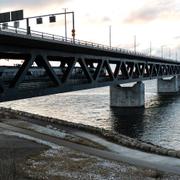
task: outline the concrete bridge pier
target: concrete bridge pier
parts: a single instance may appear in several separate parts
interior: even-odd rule
[[[158,84],[157,82],[158,88],[158,93],[162,94],[171,93],[177,93],[179,90],[179,83],[178,76],[174,76],[174,77],[166,79],[160,78],[162,79],[158,79]]]
[[[131,87],[123,87],[119,85],[111,86],[110,89],[110,106],[113,107],[144,107],[145,98],[144,83],[140,82],[137,82],[136,84]]]

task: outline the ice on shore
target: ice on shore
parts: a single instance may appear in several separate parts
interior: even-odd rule
[[[56,144],[52,143],[48,141],[40,140],[42,139],[35,138],[31,136],[16,132],[15,132],[8,130],[4,130],[0,132],[0,134],[10,136],[14,136],[28,140],[44,145],[48,146],[53,149],[61,149],[62,147]]]
[[[23,127],[37,132],[48,135],[55,136],[53,137],[65,138],[67,134],[58,130],[52,129],[52,126],[51,128],[49,127],[45,127],[38,125],[28,122],[22,121],[17,120],[12,122],[12,120],[10,120],[6,122],[9,122],[10,124],[13,123],[13,125],[17,125],[19,127]]]

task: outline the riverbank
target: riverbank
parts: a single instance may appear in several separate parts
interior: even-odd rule
[[[7,118],[14,118],[31,121],[35,121],[33,119],[39,120],[41,121],[45,121],[49,123],[53,123],[57,125],[59,125],[63,127],[67,127],[80,130],[98,135],[112,142],[128,147],[134,149],[140,150],[145,152],[152,153],[160,155],[164,155],[166,156],[180,158],[180,151],[179,151],[172,149],[164,148],[160,146],[154,145],[155,144],[145,142],[135,139],[119,134],[115,132],[99,128],[86,125],[73,123],[58,119],[49,117],[41,116],[42,115],[33,114],[26,112],[15,110],[9,108],[5,108],[1,107],[0,112],[1,116],[3,116]]]
[[[151,180],[159,178],[164,179],[175,180],[180,178],[180,176],[174,175],[166,174],[156,171],[150,169],[140,168],[124,163],[113,161],[103,159],[95,156],[91,156],[62,146],[57,146],[53,148],[50,148],[44,145],[16,137],[0,135],[1,148],[0,161],[0,180],[14,179],[23,180],[28,180],[32,179],[41,180],[99,180],[105,180],[109,179],[114,180],[120,179],[127,180],[133,179],[134,180]],[[4,151],[2,154],[2,149]]]
[[[68,142],[72,142],[74,143],[73,147],[78,146],[81,144],[86,146],[91,153],[93,146],[97,150],[103,150],[106,148],[86,138],[81,138],[76,131],[77,129],[83,132],[89,132],[93,136],[92,131],[100,137],[112,137],[111,133],[100,129],[78,124],[69,123],[56,119],[44,117],[10,109],[3,108],[0,110],[1,124],[5,122],[4,126],[1,125],[1,137],[12,140],[7,144],[15,145],[9,149],[17,149],[13,152],[15,157],[20,157],[21,148],[23,150],[23,145],[32,144],[28,142],[35,141],[38,145],[41,144],[41,148],[33,154],[31,147],[26,149],[29,154],[22,151],[22,157],[20,161],[15,160],[10,161],[12,164],[17,163],[15,169],[19,177],[35,179],[106,179],[143,179],[154,179],[158,178],[165,179],[180,179],[179,176],[167,174],[159,171],[146,168],[142,168],[127,164],[128,163],[117,162],[118,158],[114,161],[83,153],[78,150],[74,150],[63,146],[63,142],[59,140],[62,138]],[[32,130],[35,132],[42,132],[37,136],[40,138],[46,136],[48,130],[51,135],[54,131],[59,138],[55,141],[56,145],[52,144],[51,138],[47,138],[51,143],[45,142],[45,139],[38,140],[36,136],[36,139],[29,136],[30,135],[35,133],[31,132],[28,136],[21,134],[27,132],[27,130]],[[21,145],[17,152],[18,142],[19,141]],[[17,132],[17,128],[21,128],[21,132]],[[17,137],[18,141],[11,138],[10,137]],[[73,135],[78,134],[77,136],[71,136],[71,130]],[[1,159],[3,159],[3,154],[1,154]],[[14,124],[14,128],[10,126]],[[3,129],[5,128],[9,128],[8,130]],[[26,141],[25,144],[21,142]],[[106,132],[103,135],[102,132]],[[1,146],[3,148],[3,142]],[[123,136],[124,139],[127,138]]]

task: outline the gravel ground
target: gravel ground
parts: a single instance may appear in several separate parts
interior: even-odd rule
[[[27,160],[23,170],[28,177],[34,179],[66,180],[121,180],[119,179],[126,180],[144,180],[163,179],[176,180],[180,179],[180,177],[175,175],[166,175],[159,172],[148,169],[137,168],[137,167],[122,163],[107,160],[75,151],[64,147],[60,147],[57,149],[50,149],[42,153],[38,156],[34,156]]]
[[[23,173],[22,166],[25,164],[29,157],[38,155],[49,149],[49,147],[30,141],[16,137],[10,136],[0,135],[0,180],[19,180],[23,179],[25,180],[27,178],[23,178],[22,171]]]
[[[46,146],[17,137],[0,135],[0,176],[0,180],[9,180],[13,179],[22,180],[34,179],[41,180],[45,179],[50,180],[103,180],[131,180],[135,180],[148,179],[146,180],[157,179],[178,180],[180,177],[175,175],[166,175],[152,170],[140,168],[123,163],[116,162],[103,159],[98,157],[92,156],[76,151],[70,149],[65,147],[59,146],[53,149]]]
[[[61,146],[49,146],[48,143],[45,145],[36,142],[25,138],[27,136],[17,137],[14,135],[4,135],[0,133],[0,180],[26,180],[33,179],[41,180],[45,179],[50,180],[103,180],[150,180],[156,179],[171,180],[179,180],[180,176],[173,175],[171,174],[167,174],[149,169],[145,169],[137,167],[121,162],[112,161],[93,156],[80,152]],[[85,140],[80,139],[82,144],[91,145],[96,147],[96,144],[89,143]],[[74,138],[73,137],[74,141],[79,140],[79,138]]]

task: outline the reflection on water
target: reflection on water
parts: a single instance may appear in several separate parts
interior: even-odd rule
[[[170,148],[180,149],[180,138],[177,137],[180,135],[180,96],[178,95],[174,96],[157,96],[154,100],[154,104],[150,104],[152,105],[144,109],[142,108],[125,108],[127,109],[121,108],[111,108],[112,124],[113,130],[131,137],[143,140],[143,141],[152,142],[155,144]]]
[[[128,136],[134,138],[140,139],[144,131],[144,126],[143,122],[144,114],[144,108],[111,108],[112,125],[112,129],[115,131]]]
[[[0,105],[29,112],[57,118],[77,123],[81,123],[116,131],[122,133],[131,137],[154,143],[165,147],[179,149],[180,151],[180,95],[174,96],[158,96],[156,92],[156,81],[146,81],[146,107],[144,108],[125,109],[119,108],[109,108],[109,88],[105,88],[60,94],[28,99],[8,102],[2,103]]]

